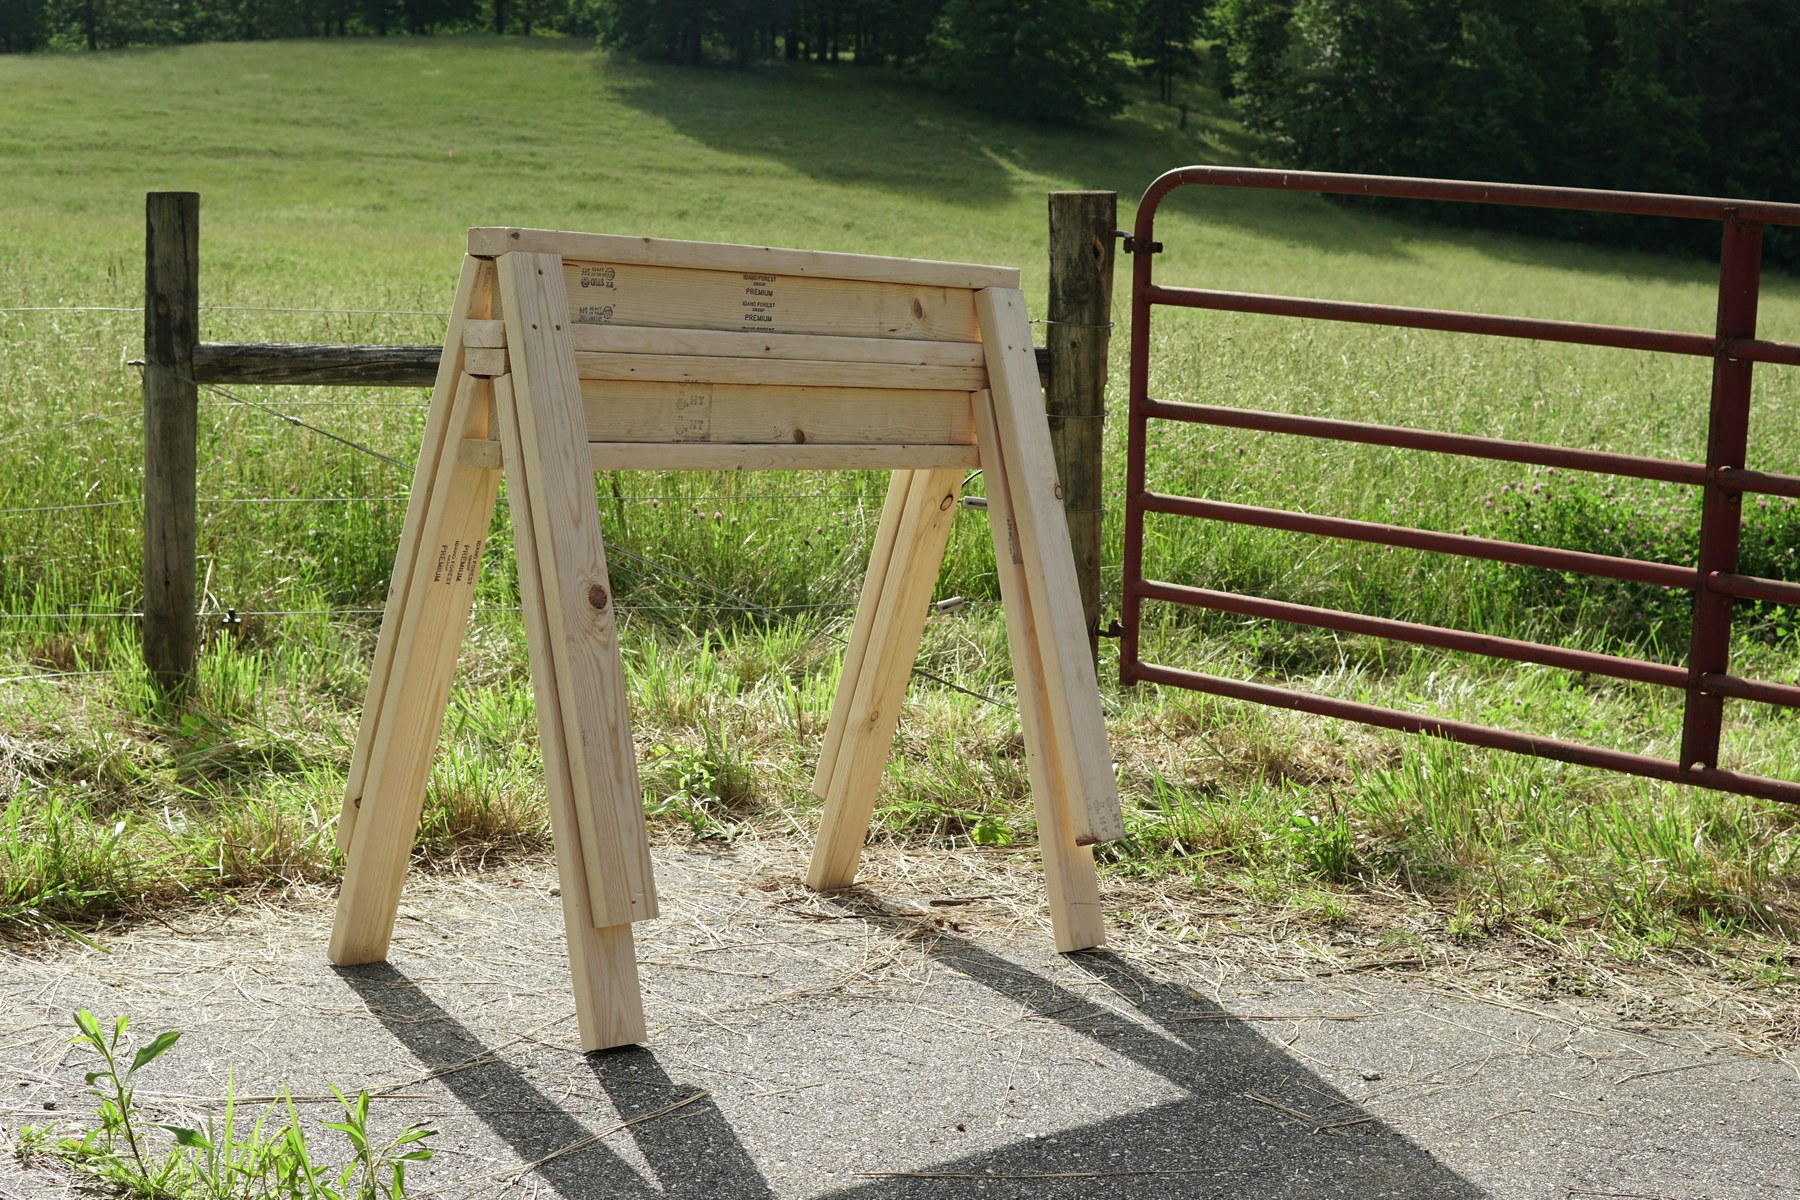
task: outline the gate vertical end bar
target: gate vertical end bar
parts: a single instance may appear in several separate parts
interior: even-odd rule
[[[1141,498],[1146,486],[1149,324],[1151,309],[1154,219],[1158,200],[1154,184],[1136,213],[1132,243],[1131,325],[1129,347],[1126,503],[1122,551],[1121,633],[1119,663],[1121,684],[1128,685],[1139,682],[1141,598],[1135,586],[1142,578],[1144,511]]]
[[[1723,222],[1717,325],[1720,351],[1714,360],[1708,427],[1707,474],[1703,492],[1697,566],[1701,577],[1735,575],[1739,548],[1742,493],[1720,477],[1746,466],[1753,363],[1727,357],[1723,349],[1731,340],[1755,338],[1763,226],[1731,217]],[[1717,768],[1725,699],[1704,689],[1704,677],[1728,673],[1733,601],[1729,593],[1703,586],[1695,594],[1680,761],[1683,768]]]

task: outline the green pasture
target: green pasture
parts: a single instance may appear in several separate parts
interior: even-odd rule
[[[208,643],[193,697],[177,709],[160,701],[134,656],[137,602],[140,316],[140,302],[144,192],[200,191],[203,336],[211,340],[435,341],[468,225],[515,224],[1017,264],[1035,306],[1045,290],[1045,191],[1105,187],[1130,202],[1158,172],[1188,162],[1254,162],[1256,151],[1216,102],[1197,98],[1184,129],[1173,110],[1144,101],[1101,129],[1059,130],[985,119],[888,76],[846,67],[727,72],[624,65],[557,40],[398,40],[201,46],[115,54],[0,58],[0,591],[0,915],[14,928],[85,923],[158,903],[334,871],[331,833],[410,472],[272,416],[271,409],[409,462],[424,415],[420,391],[264,388],[202,393],[199,490]],[[1700,947],[1762,981],[1791,979],[1800,885],[1792,810],[1148,688],[1123,692],[1103,682],[1133,838],[1102,853],[1116,878],[1241,897],[1245,909],[1390,930],[1458,939],[1528,933],[1587,952],[1640,957]],[[884,478],[846,475],[602,477],[649,808],[671,836],[728,837],[747,824],[810,827],[809,776]],[[1154,330],[1156,395],[1689,458],[1703,458],[1708,364],[1702,360],[1160,310]],[[1173,282],[1709,331],[1716,269],[1705,262],[1447,230],[1313,199],[1190,190],[1166,206],[1158,271]],[[1692,554],[1694,496],[1629,481],[1173,425],[1153,433],[1151,485],[1200,495],[1678,561]],[[1152,575],[1384,615],[1681,661],[1686,600],[1435,556],[1157,518],[1147,536]],[[1670,756],[1680,729],[1677,697],[1654,689],[1260,623],[1149,610],[1145,652],[1158,660]],[[421,854],[437,862],[544,839],[534,724],[503,507],[431,788]],[[1011,712],[921,679],[885,787],[883,835],[946,844],[1029,845],[1034,831]],[[937,592],[971,602],[929,621],[923,667],[1001,701],[1010,688],[984,514],[962,511]],[[1759,367],[1752,467],[1800,471],[1800,389],[1795,372]],[[1800,779],[1800,725],[1790,714],[1732,704],[1728,766]],[[1789,612],[1747,611],[1734,652],[1743,673],[1792,682],[1800,668],[1800,629]],[[1747,505],[1746,569],[1800,579],[1800,508]],[[1761,303],[1764,336],[1800,340],[1800,285],[1772,276]],[[1118,503],[1124,434],[1124,303],[1111,394],[1109,503]]]

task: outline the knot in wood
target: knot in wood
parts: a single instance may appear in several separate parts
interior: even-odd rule
[[[954,504],[956,500],[956,495],[952,493],[945,495],[940,504],[940,511],[948,511]]]
[[[589,586],[587,594],[588,601],[594,610],[604,610],[608,605],[610,598],[606,588],[600,584],[596,583]]]

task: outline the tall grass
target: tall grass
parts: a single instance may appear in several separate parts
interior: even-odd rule
[[[8,184],[0,203],[0,679],[0,723],[0,919],[62,921],[273,879],[330,877],[331,830],[410,474],[270,416],[263,404],[410,462],[424,418],[421,392],[273,387],[202,394],[200,476],[205,651],[194,697],[172,710],[135,661],[140,454],[137,313],[22,310],[137,304],[144,190],[201,191],[203,337],[220,340],[435,341],[467,225],[522,224],[1017,264],[1033,297],[1044,290],[1044,191],[1099,186],[1131,197],[1164,168],[1190,161],[1244,161],[1254,148],[1202,97],[1187,130],[1147,102],[1101,131],[1061,131],[983,119],[875,73],[806,68],[724,73],[618,64],[561,42],[468,39],[207,46],[65,58],[0,58]],[[1792,929],[1797,895],[1792,816],[1770,805],[1361,731],[1199,697],[1105,688],[1134,837],[1105,855],[1114,872],[1182,875],[1277,906],[1325,890],[1337,915],[1397,885],[1438,903],[1463,936],[1520,922],[1553,936],[1584,929],[1632,952],[1678,939]],[[720,837],[747,819],[805,828],[814,816],[806,784],[884,478],[873,474],[696,474],[599,478],[650,809],[670,831]],[[1152,333],[1155,395],[1687,458],[1704,457],[1705,362],[1255,317],[1159,312]],[[1195,190],[1172,199],[1158,228],[1167,282],[1706,330],[1713,316],[1714,268],[1696,261],[1409,226],[1319,199]],[[1152,487],[1239,501],[1680,560],[1692,552],[1693,505],[1673,494],[1505,465],[1162,424],[1152,436]],[[1316,604],[1681,661],[1681,604],[1649,590],[1582,591],[1548,573],[1159,517],[1146,539],[1151,574]],[[1664,754],[1679,734],[1677,698],[1655,689],[1152,606],[1145,633],[1151,658]],[[543,841],[540,773],[503,503],[428,798],[421,851],[434,856]],[[1034,834],[1015,719],[1003,709],[921,682],[885,786],[881,819],[889,834],[956,844],[1028,844]],[[985,515],[960,511],[937,592],[973,602],[929,622],[923,666],[1002,700],[1009,685]],[[1733,704],[1728,753],[1744,769],[1800,777],[1800,726],[1784,712]],[[1800,470],[1795,372],[1759,368],[1752,467]],[[1791,680],[1800,666],[1800,636],[1789,614],[1754,611],[1734,652],[1748,673]],[[1782,505],[1749,513],[1755,568],[1790,576],[1800,520]],[[1775,275],[1761,305],[1768,336],[1800,335],[1800,287]],[[1108,546],[1117,547],[1124,420],[1109,421]],[[1121,337],[1110,402],[1123,409]]]

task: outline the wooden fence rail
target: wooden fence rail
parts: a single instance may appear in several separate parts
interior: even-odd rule
[[[195,193],[148,193],[146,208],[145,340],[144,352],[145,472],[143,643],[146,663],[164,689],[180,690],[192,674],[197,648],[195,495],[198,385],[432,386],[443,347],[437,344],[224,343],[199,341],[199,196]],[[1092,645],[1097,646],[1100,586],[1101,432],[1110,322],[1116,194],[1097,192],[1050,193],[1050,293],[1048,346],[1036,348],[1038,371],[1048,391],[1052,434]]]

